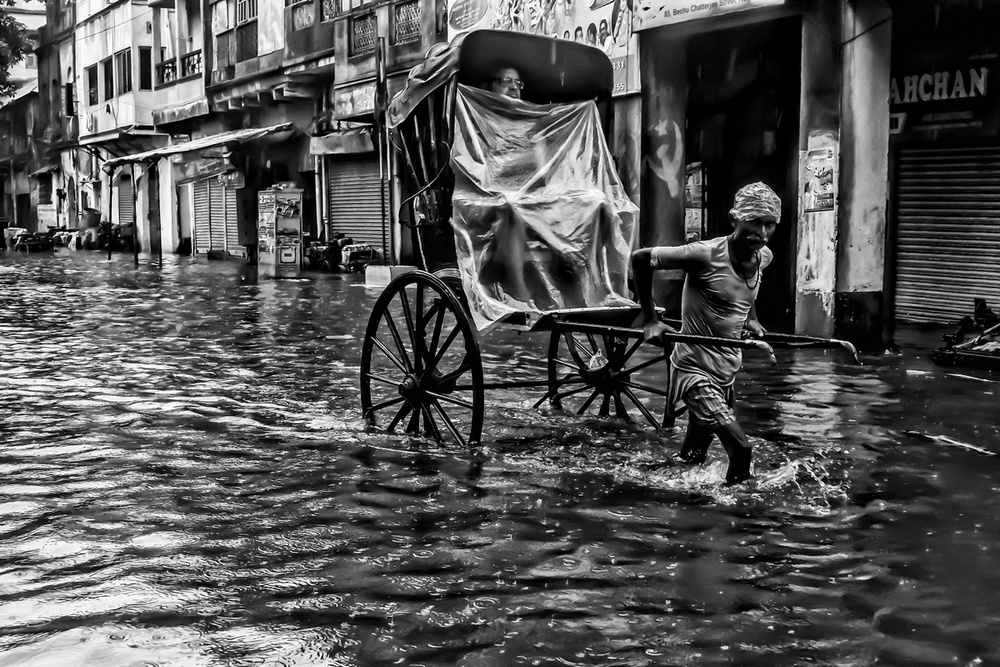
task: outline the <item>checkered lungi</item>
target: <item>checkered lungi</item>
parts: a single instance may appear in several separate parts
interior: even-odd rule
[[[683,401],[690,412],[690,417],[707,426],[715,428],[727,425],[736,421],[734,384],[723,388],[707,380],[693,385],[683,394]]]

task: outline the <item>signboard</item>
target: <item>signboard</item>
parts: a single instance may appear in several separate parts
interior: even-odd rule
[[[894,62],[890,84],[890,133],[895,135],[950,136],[979,136],[996,134],[1000,125],[1000,55],[994,46],[968,53],[923,51],[906,58],[907,62]]]
[[[637,0],[633,25],[634,30],[638,31],[655,27],[674,24],[759,8],[780,6],[785,4],[785,0],[714,0],[708,1],[686,0]]]
[[[375,107],[375,94],[376,90],[375,81],[346,88],[334,89],[333,94],[334,117],[339,118],[349,118],[373,112]]]
[[[44,232],[49,229],[57,226],[56,207],[54,204],[38,204],[37,209],[38,225],[37,227],[38,231]]]
[[[633,0],[448,0],[448,19],[449,40],[461,33],[478,29],[510,30],[559,38],[589,44],[603,50],[611,59],[614,72],[614,96],[639,92],[638,43],[632,28],[632,14]]]

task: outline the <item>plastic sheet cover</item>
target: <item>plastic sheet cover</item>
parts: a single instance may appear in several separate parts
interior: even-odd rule
[[[455,137],[450,158],[455,177],[453,222],[460,274],[476,326],[482,331],[515,312],[632,306],[627,285],[628,263],[638,230],[638,210],[625,193],[605,141],[597,108],[593,101],[556,105],[538,105],[459,85],[455,115]]]

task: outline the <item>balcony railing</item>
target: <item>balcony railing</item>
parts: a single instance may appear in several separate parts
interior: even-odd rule
[[[305,0],[302,2],[298,2],[291,6],[292,29],[296,31],[305,29],[315,24],[315,13],[316,6],[314,0]]]
[[[258,42],[257,19],[236,27],[236,62],[242,62],[258,56]]]
[[[201,74],[203,70],[203,64],[202,51],[198,50],[181,56],[180,65],[180,77],[185,78],[195,76]]]
[[[342,5],[341,0],[321,0],[321,21],[325,22],[333,20],[337,15],[341,13]]]
[[[174,81],[178,79],[177,61],[176,57],[160,62],[156,67],[157,81],[157,85],[163,85]]]

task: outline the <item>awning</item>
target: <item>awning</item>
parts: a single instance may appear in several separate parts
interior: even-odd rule
[[[294,130],[295,126],[291,122],[262,128],[250,128],[220,133],[156,149],[109,160],[105,163],[105,167],[115,167],[130,163],[150,162],[173,155],[202,150],[231,143],[241,143],[255,140],[269,134]]]
[[[374,145],[372,140],[370,128],[358,128],[333,132],[323,136],[315,136],[310,138],[310,155],[332,155],[365,153],[374,151]]]
[[[60,167],[56,164],[47,164],[34,171],[29,174],[29,177],[35,178],[39,176],[57,171]]]

